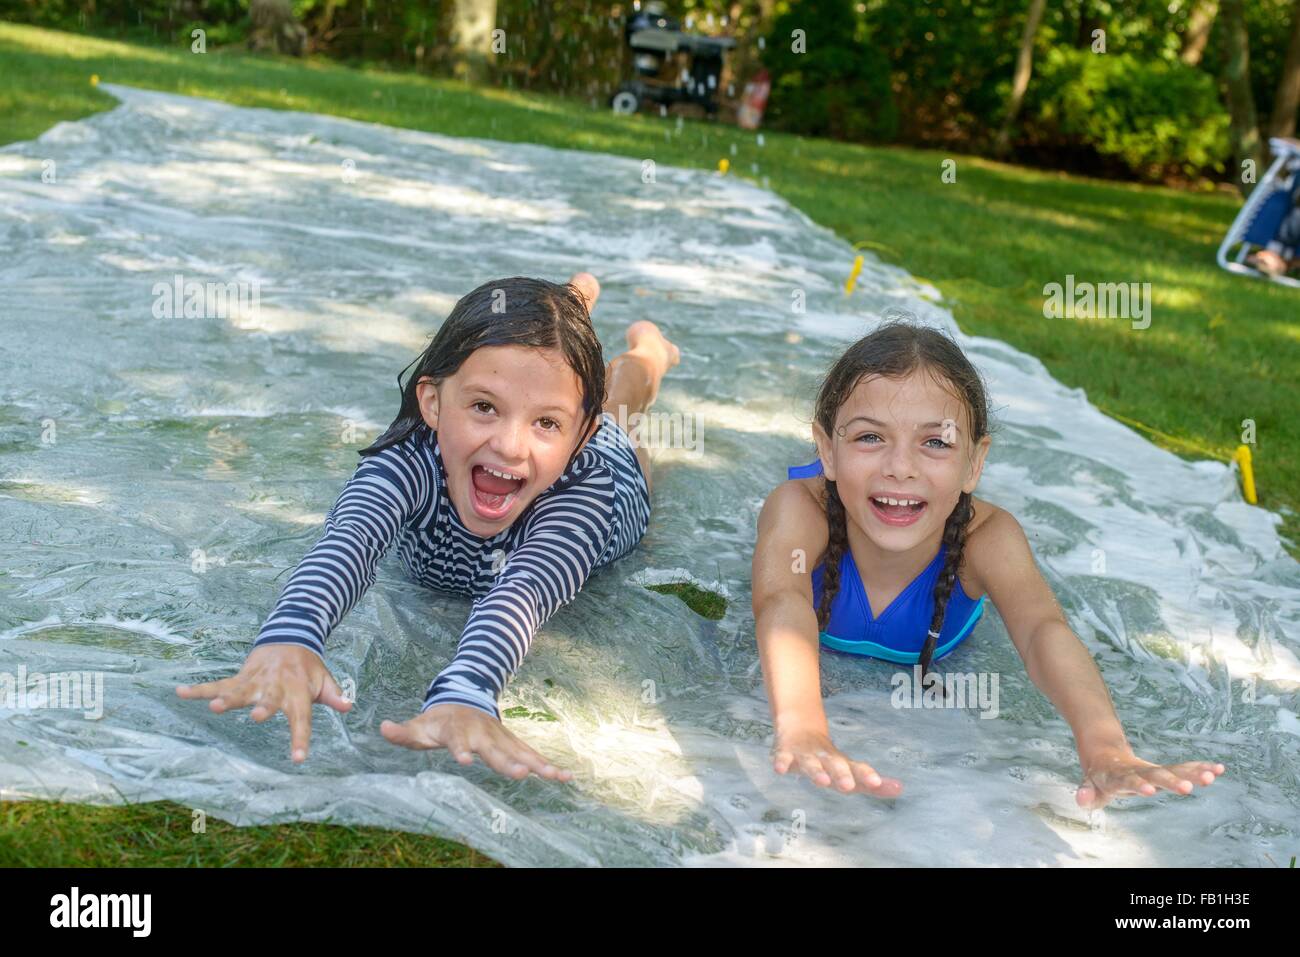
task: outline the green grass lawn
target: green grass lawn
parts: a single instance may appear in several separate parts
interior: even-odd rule
[[[0,867],[88,867],[111,866],[152,867],[180,866],[419,867],[444,866],[499,867],[491,858],[463,845],[433,837],[375,828],[303,823],[269,826],[238,827],[208,816],[197,833],[192,809],[167,801],[121,806],[98,806],[40,801],[0,802]]]
[[[187,47],[146,46],[0,23],[0,143],[33,138],[54,124],[113,107],[117,101],[92,87],[89,78],[223,100],[240,105],[312,111],[443,133],[602,151],[674,165],[714,169],[725,156],[734,174],[762,180],[815,221],[934,285],[943,292],[964,332],[1000,339],[1036,356],[1064,384],[1085,389],[1090,401],[1176,453],[1226,460],[1239,442],[1242,419],[1256,422],[1255,469],[1261,507],[1282,512],[1289,551],[1300,556],[1300,431],[1293,418],[1300,405],[1300,291],[1224,273],[1213,264],[1214,251],[1238,207],[1235,197],[1093,180],[932,151],[861,146],[764,132],[762,146],[753,132],[688,119],[681,129],[657,116],[616,117],[603,104],[486,88],[406,74],[218,50],[192,55]],[[1043,287],[1069,275],[1083,282],[1151,282],[1153,299],[1151,327],[1134,331],[1127,319],[1048,319],[1043,316]],[[956,183],[941,182],[941,165],[948,157],[957,161]],[[276,860],[279,829],[271,829],[267,860]]]

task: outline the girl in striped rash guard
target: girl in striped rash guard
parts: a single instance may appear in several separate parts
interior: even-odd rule
[[[181,698],[207,698],[216,713],[253,704],[252,718],[261,723],[282,709],[289,720],[293,761],[305,761],[314,701],[345,711],[352,707],[323,663],[324,640],[375,579],[376,562],[394,544],[407,573],[425,586],[465,594],[475,599],[454,658],[430,684],[420,714],[403,723],[384,721],[380,731],[393,743],[416,749],[446,748],[464,765],[475,755],[504,776],[570,779],[571,772],[557,768],[503,727],[497,697],[522,661],[538,628],[561,606],[572,601],[590,574],[629,553],[645,532],[650,514],[650,470],[647,450],[634,443],[621,424],[651,407],[665,371],[679,361],[679,351],[647,320],[627,329],[628,349],[606,366],[589,313],[600,292],[594,276],[579,272],[566,285],[519,277],[485,283],[458,301],[403,388],[401,410],[389,429],[370,446],[326,517],[324,534],[295,568],[236,677],[176,689]]]

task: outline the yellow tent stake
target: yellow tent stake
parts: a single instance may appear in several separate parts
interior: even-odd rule
[[[845,296],[851,295],[864,262],[863,256],[859,255],[856,257],[848,278],[845,284]]]
[[[1233,457],[1239,466],[1241,471],[1244,496],[1249,504],[1257,504],[1257,498],[1253,472],[1252,457],[1250,447],[1242,443],[1237,449]]]
[[[1196,451],[1218,461],[1237,462],[1241,473],[1244,499],[1250,504],[1257,504],[1257,495],[1254,478],[1251,450],[1247,445],[1240,445],[1230,457],[1194,442],[1169,435],[1139,422],[1098,406],[1100,410],[1114,418],[1143,430],[1153,435],[1164,439],[1167,443]]]

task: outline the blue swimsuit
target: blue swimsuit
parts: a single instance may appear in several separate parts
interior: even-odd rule
[[[821,644],[834,650],[878,658],[902,664],[916,664],[928,633],[934,610],[933,591],[946,556],[946,544],[941,544],[937,556],[890,604],[878,617],[873,617],[866,592],[850,550],[846,549],[840,562],[840,586],[833,600],[827,629],[820,634]],[[932,659],[937,662],[967,637],[982,614],[986,595],[974,601],[965,592],[958,579],[951,593]],[[819,459],[807,465],[788,468],[788,478],[807,478],[823,474]],[[821,602],[824,562],[812,571],[814,609]]]

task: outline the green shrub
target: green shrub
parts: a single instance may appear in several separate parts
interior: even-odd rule
[[[801,0],[775,20],[766,41],[762,61],[770,71],[772,83],[766,123],[776,128],[805,135],[822,135],[844,140],[890,140],[897,134],[898,118],[890,83],[890,65],[882,52],[860,34],[860,23],[853,10],[852,0]],[[794,31],[803,30],[804,52],[795,51]]]
[[[1177,62],[1138,59],[1131,55],[1056,47],[1038,62],[1028,92],[1024,116],[1027,133],[1041,140],[1057,141],[1057,145],[1091,148],[1103,156],[1116,158],[1138,175],[1155,178],[1175,170],[1191,177],[1212,170],[1221,171],[1229,150],[1227,114],[1222,105],[1212,76]]]
[[[190,44],[192,28],[203,28],[207,34],[207,42],[213,46],[242,39],[248,23],[248,0],[0,0],[0,19],[75,31],[87,30],[138,39]]]

